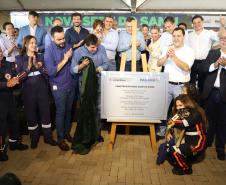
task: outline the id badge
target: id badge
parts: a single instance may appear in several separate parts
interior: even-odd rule
[[[53,89],[55,92],[58,88],[57,87],[57,85],[53,85]]]

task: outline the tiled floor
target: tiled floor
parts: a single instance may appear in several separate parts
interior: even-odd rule
[[[113,152],[108,151],[108,144],[109,140],[107,131],[103,131],[105,142],[97,145],[89,154],[84,156],[72,154],[72,152],[61,152],[58,147],[54,147],[44,144],[42,140],[41,140],[37,150],[28,150],[23,152],[15,151],[9,151],[10,160],[6,162],[0,162],[0,176],[7,172],[12,172],[19,176],[22,181],[23,185],[146,185],[150,184],[173,185],[226,185],[226,161],[223,162],[216,159],[216,155],[213,147],[208,149],[206,159],[200,163],[193,165],[193,175],[180,176],[176,176],[172,174],[170,165],[166,162],[160,166],[155,165],[156,157],[152,152],[148,135],[117,135],[116,142]],[[24,142],[29,143],[28,136],[24,136]]]

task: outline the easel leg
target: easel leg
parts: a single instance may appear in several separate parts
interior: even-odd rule
[[[125,134],[128,135],[129,135],[130,130],[130,126],[126,125],[125,130]]]
[[[156,153],[157,151],[156,136],[155,132],[155,128],[154,124],[151,124],[150,127],[150,135],[151,145],[153,153]]]
[[[116,129],[117,125],[114,123],[112,123],[111,128],[110,138],[110,142],[108,148],[109,146],[109,151],[112,151],[113,149],[113,148],[115,141]]]

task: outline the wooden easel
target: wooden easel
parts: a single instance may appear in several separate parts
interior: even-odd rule
[[[114,146],[116,135],[117,126],[120,125],[122,125],[126,127],[126,135],[128,135],[130,126],[148,126],[150,129],[150,138],[152,150],[155,154],[157,150],[156,138],[155,129],[155,123],[160,123],[160,120],[107,120],[108,122],[112,122],[111,129],[110,138],[110,142],[108,146],[109,150],[112,151]],[[132,22],[132,61],[131,70],[132,72],[136,72],[136,41],[137,43],[136,34],[137,36],[136,32],[137,24],[135,20],[133,21]],[[122,53],[121,59],[120,70],[122,72],[126,71],[125,70],[126,58],[126,53]],[[143,72],[148,72],[146,55],[144,54],[141,55],[142,59],[142,62]]]

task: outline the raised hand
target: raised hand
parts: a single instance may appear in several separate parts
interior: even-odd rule
[[[7,81],[7,87],[13,87],[18,84],[19,84],[19,79],[16,77],[12,78]]]
[[[88,58],[86,58],[86,59],[82,61],[82,64],[85,66],[89,65],[90,62]]]
[[[64,60],[66,61],[70,60],[68,59],[71,58],[73,53],[72,50],[72,48],[70,48],[64,55]]]
[[[219,59],[218,60],[219,65],[223,66],[224,68],[226,65],[226,58],[222,58],[222,57]]]

